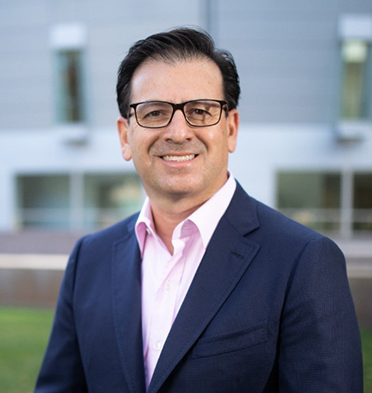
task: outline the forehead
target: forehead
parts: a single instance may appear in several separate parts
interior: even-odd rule
[[[182,60],[171,63],[159,60],[148,60],[139,66],[132,77],[131,86],[131,102],[138,102],[152,100],[161,100],[175,102],[181,102],[189,100],[201,98],[224,99],[222,76],[218,66],[212,61],[208,59],[192,59],[190,60]]]

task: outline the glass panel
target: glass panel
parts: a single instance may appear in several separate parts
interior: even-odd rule
[[[57,115],[59,123],[74,123],[83,121],[82,100],[82,86],[81,63],[81,59],[82,55],[80,51],[74,50],[56,52],[57,53]]]
[[[340,226],[340,206],[341,184],[341,174],[305,172],[307,173],[291,172],[285,173],[279,173],[277,177],[277,206],[282,212],[297,221],[307,226],[320,230],[339,230]]]
[[[341,118],[344,120],[362,120],[370,118],[372,81],[371,80],[371,51],[368,43],[361,41],[345,41],[342,46],[342,60],[343,64],[342,81],[341,110]]]
[[[85,199],[84,203],[85,207],[85,228],[99,228],[106,227],[119,221],[139,210],[143,200],[143,196],[139,177],[135,174],[95,174],[85,176]]]
[[[372,173],[366,173],[362,174],[355,174],[354,179],[354,206],[353,204],[354,212],[354,230],[363,231],[372,231]]]
[[[20,227],[27,228],[46,228],[67,229],[69,226],[69,179],[67,175],[43,175],[41,176],[18,176],[17,181],[18,209],[19,214],[18,221]]]

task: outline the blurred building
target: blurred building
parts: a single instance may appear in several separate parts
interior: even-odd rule
[[[211,33],[218,46],[229,49],[235,57],[241,78],[242,96],[240,107],[241,125],[237,152],[232,155],[230,166],[235,176],[251,195],[305,224],[336,237],[347,239],[364,238],[372,233],[372,0],[280,0],[192,0],[177,2],[170,0],[55,0],[3,0],[0,5],[0,231],[8,232],[27,229],[77,231],[92,231],[116,222],[140,208],[144,193],[132,164],[122,161],[115,122],[118,114],[115,93],[116,75],[119,64],[131,44],[149,34],[180,25],[201,26]]]

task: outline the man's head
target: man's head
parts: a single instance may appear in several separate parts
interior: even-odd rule
[[[232,56],[216,54],[211,38],[203,33],[188,29],[181,29],[172,32],[156,35],[134,45],[120,67],[118,85],[119,99],[122,115],[117,122],[124,160],[132,160],[153,206],[162,204],[167,208],[176,206],[176,202],[183,201],[189,210],[203,203],[222,187],[227,178],[228,154],[235,150],[239,121],[239,116],[236,107],[239,94],[238,78]],[[227,82],[232,79],[232,86]]]
[[[156,60],[170,63],[174,63],[181,60],[204,59],[208,59],[215,63],[220,70],[223,80],[223,88],[224,98],[227,102],[228,110],[235,109],[238,105],[240,93],[239,78],[234,60],[229,51],[216,49],[213,40],[207,33],[193,29],[185,28],[180,28],[171,31],[152,35],[145,39],[139,41],[132,46],[121,64],[118,72],[117,93],[117,100],[121,116],[127,119],[129,112],[129,104],[131,100],[131,83],[133,75],[138,67],[147,60]]]

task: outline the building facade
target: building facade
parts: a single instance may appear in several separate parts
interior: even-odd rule
[[[178,26],[200,26],[210,32],[219,47],[229,49],[235,57],[241,80],[242,96],[240,106],[241,124],[237,150],[230,158],[230,170],[251,195],[305,224],[339,238],[349,239],[369,237],[372,232],[372,2],[368,0],[316,0],[309,2],[294,0],[229,0],[190,0],[186,2],[139,0],[135,2],[124,0],[69,0],[52,2],[47,0],[4,0],[0,5],[0,159],[0,232],[30,229],[74,231],[92,231],[116,222],[140,208],[144,194],[132,164],[122,161],[116,127],[117,110],[115,92],[117,69],[129,46],[137,40],[156,32]]]

